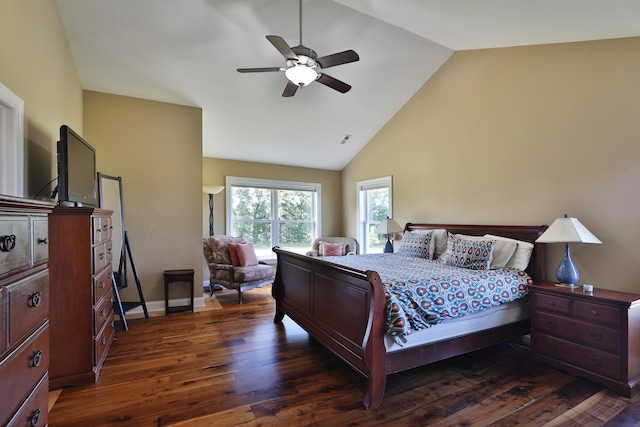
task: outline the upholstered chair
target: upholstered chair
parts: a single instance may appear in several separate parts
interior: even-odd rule
[[[273,283],[275,276],[275,268],[262,262],[259,262],[253,265],[235,265],[237,261],[232,262],[232,258],[229,247],[230,243],[237,244],[245,242],[243,238],[225,235],[213,235],[203,239],[203,246],[204,256],[207,262],[210,273],[210,289],[213,293],[213,285],[219,284],[229,289],[237,290],[239,294],[239,304],[242,304],[242,292],[251,289],[268,285]]]
[[[313,241],[311,250],[306,253],[307,256],[313,256],[315,257],[324,255],[321,250],[321,242],[332,243],[342,243],[342,255],[350,255],[359,254],[359,244],[356,239],[348,237],[318,237]]]

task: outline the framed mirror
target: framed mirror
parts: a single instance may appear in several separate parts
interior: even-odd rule
[[[111,176],[98,172],[98,181],[99,203],[100,208],[113,211],[112,218],[112,233],[113,265],[118,265],[116,272],[117,287],[122,288],[127,287],[125,240],[125,233],[124,214],[122,190],[122,178]]]

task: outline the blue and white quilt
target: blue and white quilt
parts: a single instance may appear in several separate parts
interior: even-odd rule
[[[444,262],[387,253],[325,258],[326,261],[363,271],[373,270],[378,272],[385,288],[387,312],[387,334],[398,337],[409,335],[412,331],[425,329],[451,318],[460,317],[488,309],[492,307],[524,297],[528,292],[527,285],[533,281],[524,271],[506,268],[490,270],[473,270],[450,266]]]

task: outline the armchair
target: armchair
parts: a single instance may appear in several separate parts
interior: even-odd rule
[[[321,256],[320,251],[320,242],[333,243],[342,243],[342,255],[346,255],[359,254],[359,244],[356,239],[348,237],[318,237],[313,241],[312,245],[312,249],[305,254],[308,256],[315,256],[313,257]]]
[[[219,284],[229,289],[237,290],[239,294],[239,304],[242,304],[242,292],[251,289],[268,285],[273,283],[275,276],[275,268],[264,263],[260,263],[246,266],[233,265],[229,249],[229,243],[243,243],[244,239],[240,237],[229,236],[225,235],[213,235],[203,239],[203,246],[204,256],[207,262],[210,273],[210,288],[213,289],[213,284]]]

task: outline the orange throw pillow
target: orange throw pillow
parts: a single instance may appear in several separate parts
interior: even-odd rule
[[[232,266],[240,266],[240,263],[237,250],[237,243],[229,243],[228,246]]]
[[[240,266],[248,266],[257,265],[258,263],[257,257],[254,250],[252,243],[238,243],[236,246]]]

